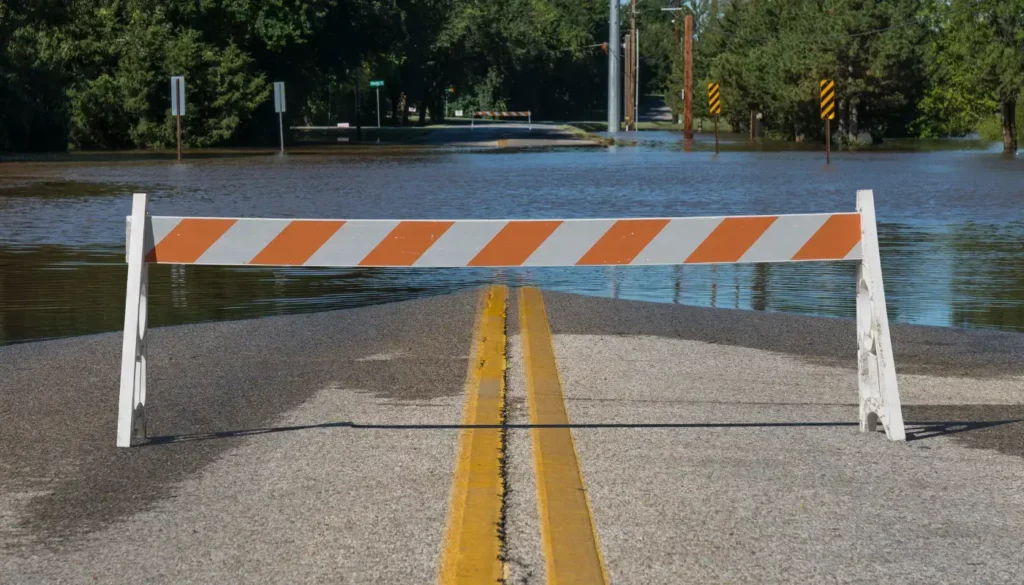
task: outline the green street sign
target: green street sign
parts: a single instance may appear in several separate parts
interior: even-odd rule
[[[384,85],[384,81],[382,80],[374,80],[370,81],[370,86],[373,87],[383,87]]]

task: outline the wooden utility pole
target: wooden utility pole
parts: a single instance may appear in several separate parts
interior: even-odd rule
[[[685,91],[684,98],[684,139],[693,139],[693,121],[692,112],[693,98],[692,75],[692,52],[693,30],[693,15],[687,14],[685,18],[685,61],[684,84]]]
[[[633,74],[634,70],[630,63],[633,61],[633,42],[631,33],[625,34],[624,49],[624,60],[625,64],[623,80],[624,112],[624,130],[629,131],[633,129],[634,122],[633,118],[634,106],[633,108],[634,90]]]
[[[632,77],[634,89],[633,94],[633,130],[636,131],[639,117],[638,103],[640,98],[639,91],[639,48],[637,27],[636,14],[636,0],[631,0],[631,24],[632,58],[628,67],[634,68]]]
[[[362,127],[360,113],[360,71],[361,67],[356,69],[355,76],[355,118],[357,134],[357,140],[361,142],[363,138],[362,131]]]

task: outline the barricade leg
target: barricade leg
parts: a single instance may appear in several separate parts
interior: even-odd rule
[[[532,112],[528,112],[528,130],[532,132]]]
[[[475,113],[471,114],[471,130],[474,129],[475,119]]]
[[[858,356],[858,377],[860,404],[860,427],[862,432],[876,431],[877,424],[881,422],[889,440],[904,441],[906,437],[894,365],[881,269],[873,195],[872,190],[858,191],[857,211],[861,214],[862,246],[862,260],[858,269],[856,310],[857,316]]]
[[[145,417],[146,341],[148,325],[148,270],[144,262],[144,251],[148,226],[146,209],[147,194],[134,194],[131,225],[128,241],[128,272],[118,414],[117,447],[130,447],[133,438],[145,438]]]

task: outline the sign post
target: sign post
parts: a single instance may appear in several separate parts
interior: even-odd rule
[[[176,116],[177,126],[177,160],[180,161],[182,157],[181,150],[181,117],[185,112],[185,89],[183,76],[171,76],[171,111],[172,115]]]
[[[826,158],[827,164],[830,164],[830,153],[831,143],[830,130],[831,120],[835,118],[835,84],[834,80],[821,79],[820,84],[821,112],[821,117],[825,122],[826,146]]]
[[[719,155],[719,142],[718,123],[721,112],[720,93],[720,87],[718,83],[708,83],[709,113],[714,116],[715,142],[715,153]]]
[[[283,118],[283,114],[286,110],[285,91],[285,86],[284,82],[273,82],[274,94],[274,98],[275,112],[279,114],[279,125],[280,147],[280,152],[284,154]]]
[[[381,126],[380,117],[380,108],[379,91],[380,87],[384,86],[384,80],[371,80],[370,86],[376,88],[377,112],[377,126],[378,130]]]

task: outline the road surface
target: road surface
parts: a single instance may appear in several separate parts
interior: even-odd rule
[[[120,335],[109,334],[0,347],[0,583],[209,583],[213,582],[458,583],[543,583],[572,576],[590,583],[704,583],[1017,582],[1024,568],[1024,465],[1024,335],[893,326],[894,346],[911,441],[901,444],[858,432],[854,329],[852,321],[620,301],[497,287],[449,296],[329,313],[163,328],[150,333],[149,442],[129,449],[114,448]]]

